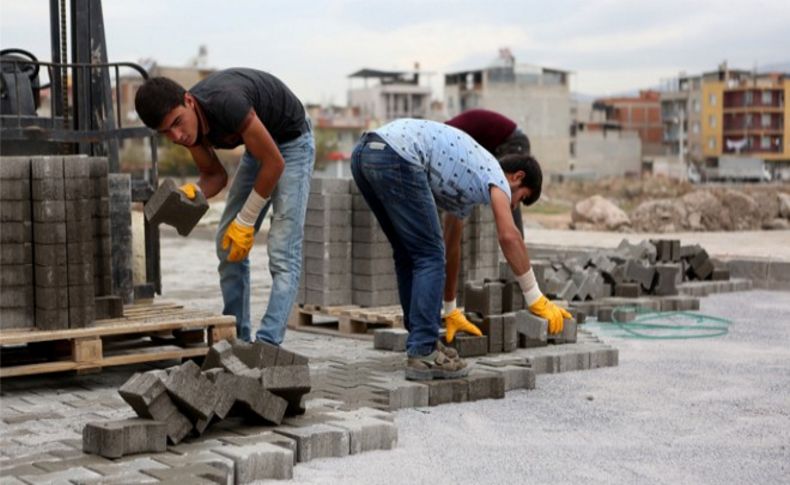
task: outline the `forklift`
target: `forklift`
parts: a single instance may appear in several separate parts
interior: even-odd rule
[[[138,78],[140,82],[149,78],[146,69],[136,63],[126,62],[108,62],[101,0],[49,0],[51,62],[40,61],[32,52],[16,47],[0,49],[0,156],[38,155],[83,155],[107,157],[110,173],[121,172],[119,153],[124,140],[140,140],[150,148],[150,154],[142,169],[132,174],[132,202],[146,203],[158,186],[157,155],[157,133],[144,126],[124,126],[121,114],[121,79]],[[161,273],[158,229],[146,221],[144,229],[145,239],[145,281],[134,286],[135,299],[150,299],[161,292]],[[43,93],[49,94],[49,104],[42,106]],[[70,59],[67,26],[68,18],[70,27]],[[42,84],[41,77],[46,72],[47,84]]]

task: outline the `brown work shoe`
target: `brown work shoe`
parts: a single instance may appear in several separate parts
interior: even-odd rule
[[[405,374],[406,379],[411,380],[416,380],[451,379],[463,377],[468,375],[469,370],[465,361],[458,357],[452,359],[440,349],[438,349],[428,355],[420,357],[409,357],[407,363]]]
[[[437,349],[443,352],[451,359],[458,359],[459,357],[457,350],[455,348],[447,346],[439,339],[437,342]]]

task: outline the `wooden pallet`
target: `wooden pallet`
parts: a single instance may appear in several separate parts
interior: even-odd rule
[[[231,316],[219,316],[209,312],[188,310],[179,305],[170,303],[147,303],[125,306],[123,317],[96,321],[86,328],[46,331],[34,330],[6,331],[0,332],[0,378],[68,371],[87,372],[97,372],[103,367],[188,358],[204,355],[214,342],[235,337],[235,318]]]
[[[288,327],[295,330],[316,333],[359,338],[371,338],[371,331],[377,328],[403,328],[402,310],[399,306],[373,307],[362,307],[355,305],[331,306],[303,305],[295,305],[290,316]]]

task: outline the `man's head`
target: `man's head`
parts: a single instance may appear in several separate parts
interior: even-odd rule
[[[193,145],[197,142],[199,122],[196,110],[196,101],[184,88],[177,83],[167,78],[161,77],[155,77],[146,81],[136,93],[135,102],[136,111],[145,125],[163,134],[174,143],[186,146]]]
[[[531,155],[517,154],[506,155],[499,159],[500,164],[505,174],[511,189],[511,204],[514,209],[519,201],[528,206],[536,202],[540,197],[542,189],[542,171],[538,162]]]

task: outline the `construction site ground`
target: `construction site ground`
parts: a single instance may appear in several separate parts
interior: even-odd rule
[[[594,324],[585,327],[605,342],[598,344],[595,337],[586,336],[580,345],[609,345],[619,350],[619,366],[587,371],[537,375],[537,389],[511,391],[502,399],[396,411],[399,442],[394,450],[369,452],[340,459],[319,459],[294,467],[294,483],[636,483],[785,483],[790,470],[790,345],[790,292],[754,291],[713,295],[702,299],[701,312],[732,320],[727,336],[710,339],[653,341],[621,338]],[[85,422],[129,416],[130,410],[117,394],[117,389],[133,372],[151,368],[137,365],[84,376],[47,376],[3,381],[0,427],[0,469],[7,470],[15,458],[80,445],[80,432]],[[186,240],[163,227],[162,250],[163,298],[192,308],[221,312],[222,301],[218,286],[213,240],[207,227]],[[382,358],[382,352],[373,350],[371,341],[288,331],[285,346],[310,357],[317,371],[330,360],[353,361]],[[254,325],[265,310],[270,283],[263,237],[252,250],[252,312]],[[749,256],[773,256],[787,251],[785,239],[753,239],[763,243]],[[744,252],[745,243],[721,238],[711,254]],[[545,231],[540,243],[566,243],[572,239]],[[588,240],[586,246],[615,246],[622,235],[611,234],[617,240]],[[1,471],[2,483],[18,483]],[[531,231],[526,240],[533,240],[540,231]]]

